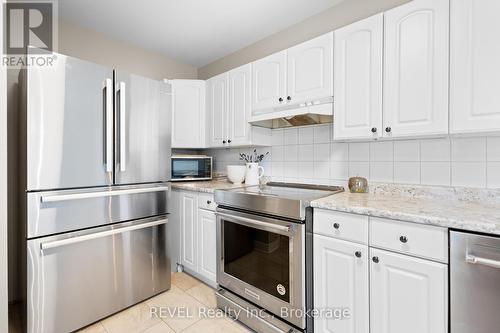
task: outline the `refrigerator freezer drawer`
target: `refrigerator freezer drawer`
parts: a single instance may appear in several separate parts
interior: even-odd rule
[[[27,262],[28,277],[27,282],[27,293],[28,333],[61,332],[70,332],[89,324],[170,288],[170,263],[166,248],[166,225],[168,221],[165,216],[76,232],[31,240],[27,242],[28,257]]]
[[[27,194],[27,237],[32,238],[99,226],[107,224],[166,214],[167,210],[168,184],[152,184],[136,186],[119,186],[78,190],[68,190],[44,192],[33,192]]]

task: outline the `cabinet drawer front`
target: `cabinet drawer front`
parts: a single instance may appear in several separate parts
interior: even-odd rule
[[[198,197],[198,207],[204,209],[215,211],[216,206],[217,206],[214,200],[214,198],[213,194],[202,194],[200,193]]]
[[[448,233],[446,228],[437,227],[418,224],[378,218],[371,218],[370,225],[370,245],[420,257],[436,260],[442,262],[448,262]]]
[[[364,244],[368,244],[368,216],[367,216],[316,209],[314,213],[314,219],[313,232],[319,234],[360,243]]]

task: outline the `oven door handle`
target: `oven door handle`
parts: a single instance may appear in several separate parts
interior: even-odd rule
[[[288,232],[288,233],[292,231],[292,227],[290,225],[286,226],[279,225],[261,221],[244,217],[236,216],[219,212],[216,212],[216,215],[223,217],[241,221],[256,226],[266,227],[267,228],[281,231]]]

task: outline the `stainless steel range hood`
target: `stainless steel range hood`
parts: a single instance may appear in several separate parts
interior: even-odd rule
[[[297,126],[311,125],[329,123],[333,123],[333,97],[329,97],[321,99],[308,102],[304,102],[299,104],[287,104],[273,109],[261,111],[253,114],[249,121],[252,125],[269,128],[281,128]]]

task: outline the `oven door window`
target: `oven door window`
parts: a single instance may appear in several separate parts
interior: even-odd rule
[[[245,226],[227,221],[224,221],[223,233],[224,241],[224,272],[284,301],[290,302],[290,239],[286,236]]]

